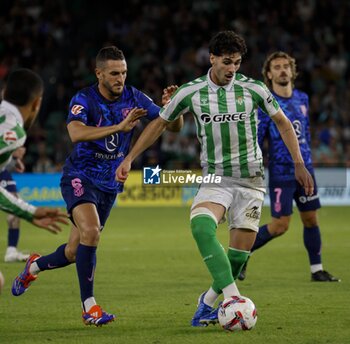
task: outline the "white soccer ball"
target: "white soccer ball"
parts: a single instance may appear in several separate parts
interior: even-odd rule
[[[257,321],[257,312],[256,308],[254,304],[249,298],[242,296],[234,296],[224,300],[219,309],[218,313],[218,317],[220,325],[222,326],[224,330],[231,331],[249,330],[253,328]]]
[[[5,283],[5,279],[2,273],[1,272],[0,270],[0,295],[2,291]]]

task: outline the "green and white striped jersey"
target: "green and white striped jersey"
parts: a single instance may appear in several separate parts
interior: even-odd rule
[[[18,148],[24,145],[26,138],[26,133],[23,127],[23,118],[16,106],[8,102],[3,100],[0,105],[0,170],[4,169],[11,159],[12,153]],[[36,209],[35,207],[13,196],[2,187],[0,187],[0,209],[16,215],[29,221],[33,220],[33,215]]]
[[[23,127],[23,119],[19,111],[15,106],[10,103],[6,101],[2,101],[0,105],[0,171],[10,162],[12,154],[16,149],[24,145],[26,138],[26,133]]]
[[[197,128],[197,136],[201,146],[201,165],[203,169],[203,175],[212,174],[242,178],[263,176],[262,154],[258,144],[257,133],[257,110],[259,106],[267,115],[272,116],[279,110],[279,105],[264,83],[247,77],[241,74],[236,73],[234,79],[227,85],[221,88],[210,79],[210,69],[207,74],[183,85],[176,91],[171,100],[160,112],[160,116],[167,121],[173,121],[183,114],[189,112],[193,114]]]

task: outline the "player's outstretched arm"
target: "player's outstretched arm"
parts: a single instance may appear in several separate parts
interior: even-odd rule
[[[129,153],[125,158],[123,162],[121,163],[116,171],[116,180],[121,182],[125,182],[128,176],[128,174],[131,168],[131,164],[136,157],[137,157],[157,140],[166,128],[168,122],[159,117],[148,124],[142,133]]]
[[[303,186],[307,195],[312,195],[314,191],[314,185],[313,178],[305,167],[303,159],[300,150],[298,140],[291,122],[285,115],[281,109],[272,118],[278,129],[282,138],[290,153],[294,162],[295,170],[295,177],[298,182]]]
[[[119,132],[127,132],[132,130],[138,123],[140,118],[145,116],[147,112],[146,110],[138,108],[133,108],[128,114],[128,115],[123,121],[118,124],[110,126],[100,127],[88,126],[80,121],[75,120],[70,122],[67,127],[70,137],[73,143],[97,140]]]
[[[39,207],[34,211],[32,223],[38,227],[45,229],[49,231],[54,234],[56,234],[62,231],[62,229],[59,224],[68,224],[67,218],[67,214],[63,212],[57,208]]]
[[[62,230],[58,223],[64,224],[68,224],[67,218],[68,218],[67,214],[63,213],[60,209],[54,208],[39,207],[37,208],[21,199],[16,197],[10,193],[4,188],[0,187],[0,209],[8,213],[13,214],[30,222],[39,227],[46,229],[51,232],[55,234]]]

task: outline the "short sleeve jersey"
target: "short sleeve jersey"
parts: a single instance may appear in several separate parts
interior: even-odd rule
[[[197,136],[201,146],[201,165],[203,169],[203,175],[212,174],[242,178],[254,177],[263,175],[262,157],[257,138],[257,111],[259,107],[265,112],[265,116],[272,116],[278,112],[279,105],[264,83],[260,82],[237,73],[229,84],[223,87],[217,85],[210,79],[210,69],[206,75],[181,86],[173,96],[171,101],[161,110],[160,116],[167,121],[172,121],[176,119],[182,114],[189,112],[193,114],[197,128]]]
[[[262,148],[264,138],[267,137],[268,141],[269,172],[270,178],[278,180],[291,180],[295,178],[294,173],[294,164],[291,156],[286,146],[283,141],[279,132],[276,126],[272,120],[259,111],[259,124],[258,128],[259,144]],[[301,153],[306,166],[308,169],[312,170],[312,161],[310,143],[309,108],[309,103],[307,94],[294,88],[291,98],[287,98],[281,97],[275,94],[274,95],[286,116],[287,116],[293,125],[299,144]]]
[[[66,160],[63,171],[64,175],[71,176],[81,175],[86,178],[99,189],[106,192],[122,192],[122,184],[115,181],[115,172],[117,168],[129,151],[133,130],[129,132],[119,132],[104,138],[92,141],[79,142],[74,145],[73,150]],[[71,99],[69,112],[67,120],[67,124],[73,121],[80,121],[88,126],[99,127],[115,125],[123,121],[128,115],[131,109],[137,107],[147,110],[146,118],[152,120],[158,117],[160,108],[146,95],[132,86],[125,86],[123,91],[119,99],[115,101],[109,101],[101,95],[96,84],[80,91]]]

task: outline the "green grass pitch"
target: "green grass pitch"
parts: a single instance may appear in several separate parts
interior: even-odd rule
[[[218,325],[205,328],[192,328],[188,325],[195,310],[198,295],[211,285],[209,275],[200,257],[189,229],[189,208],[117,208],[113,210],[101,237],[95,281],[95,295],[97,300],[106,310],[117,314],[117,321],[103,328],[89,327],[82,324],[78,283],[74,265],[61,269],[42,273],[26,293],[19,297],[12,297],[10,290],[12,280],[23,267],[23,263],[3,264],[3,258],[7,237],[5,215],[1,213],[0,268],[6,279],[5,289],[0,297],[0,343],[40,344],[47,343],[95,343],[148,343],[152,344],[175,343],[236,343],[275,344],[294,343],[317,344],[350,343],[350,271],[349,267],[350,251],[349,207],[323,207],[319,213],[323,243],[323,265],[333,274],[342,278],[342,283],[311,283],[307,255],[303,245],[302,228],[297,212],[293,218],[290,229],[284,236],[273,241],[264,248],[256,252],[250,261],[246,280],[238,283],[241,293],[254,301],[258,310],[258,323],[252,331],[226,334]],[[20,248],[47,255],[68,238],[68,228],[56,236],[22,222]],[[217,232],[222,243],[227,246],[227,231],[225,225],[221,225]],[[262,223],[269,219],[269,210],[264,207]]]

